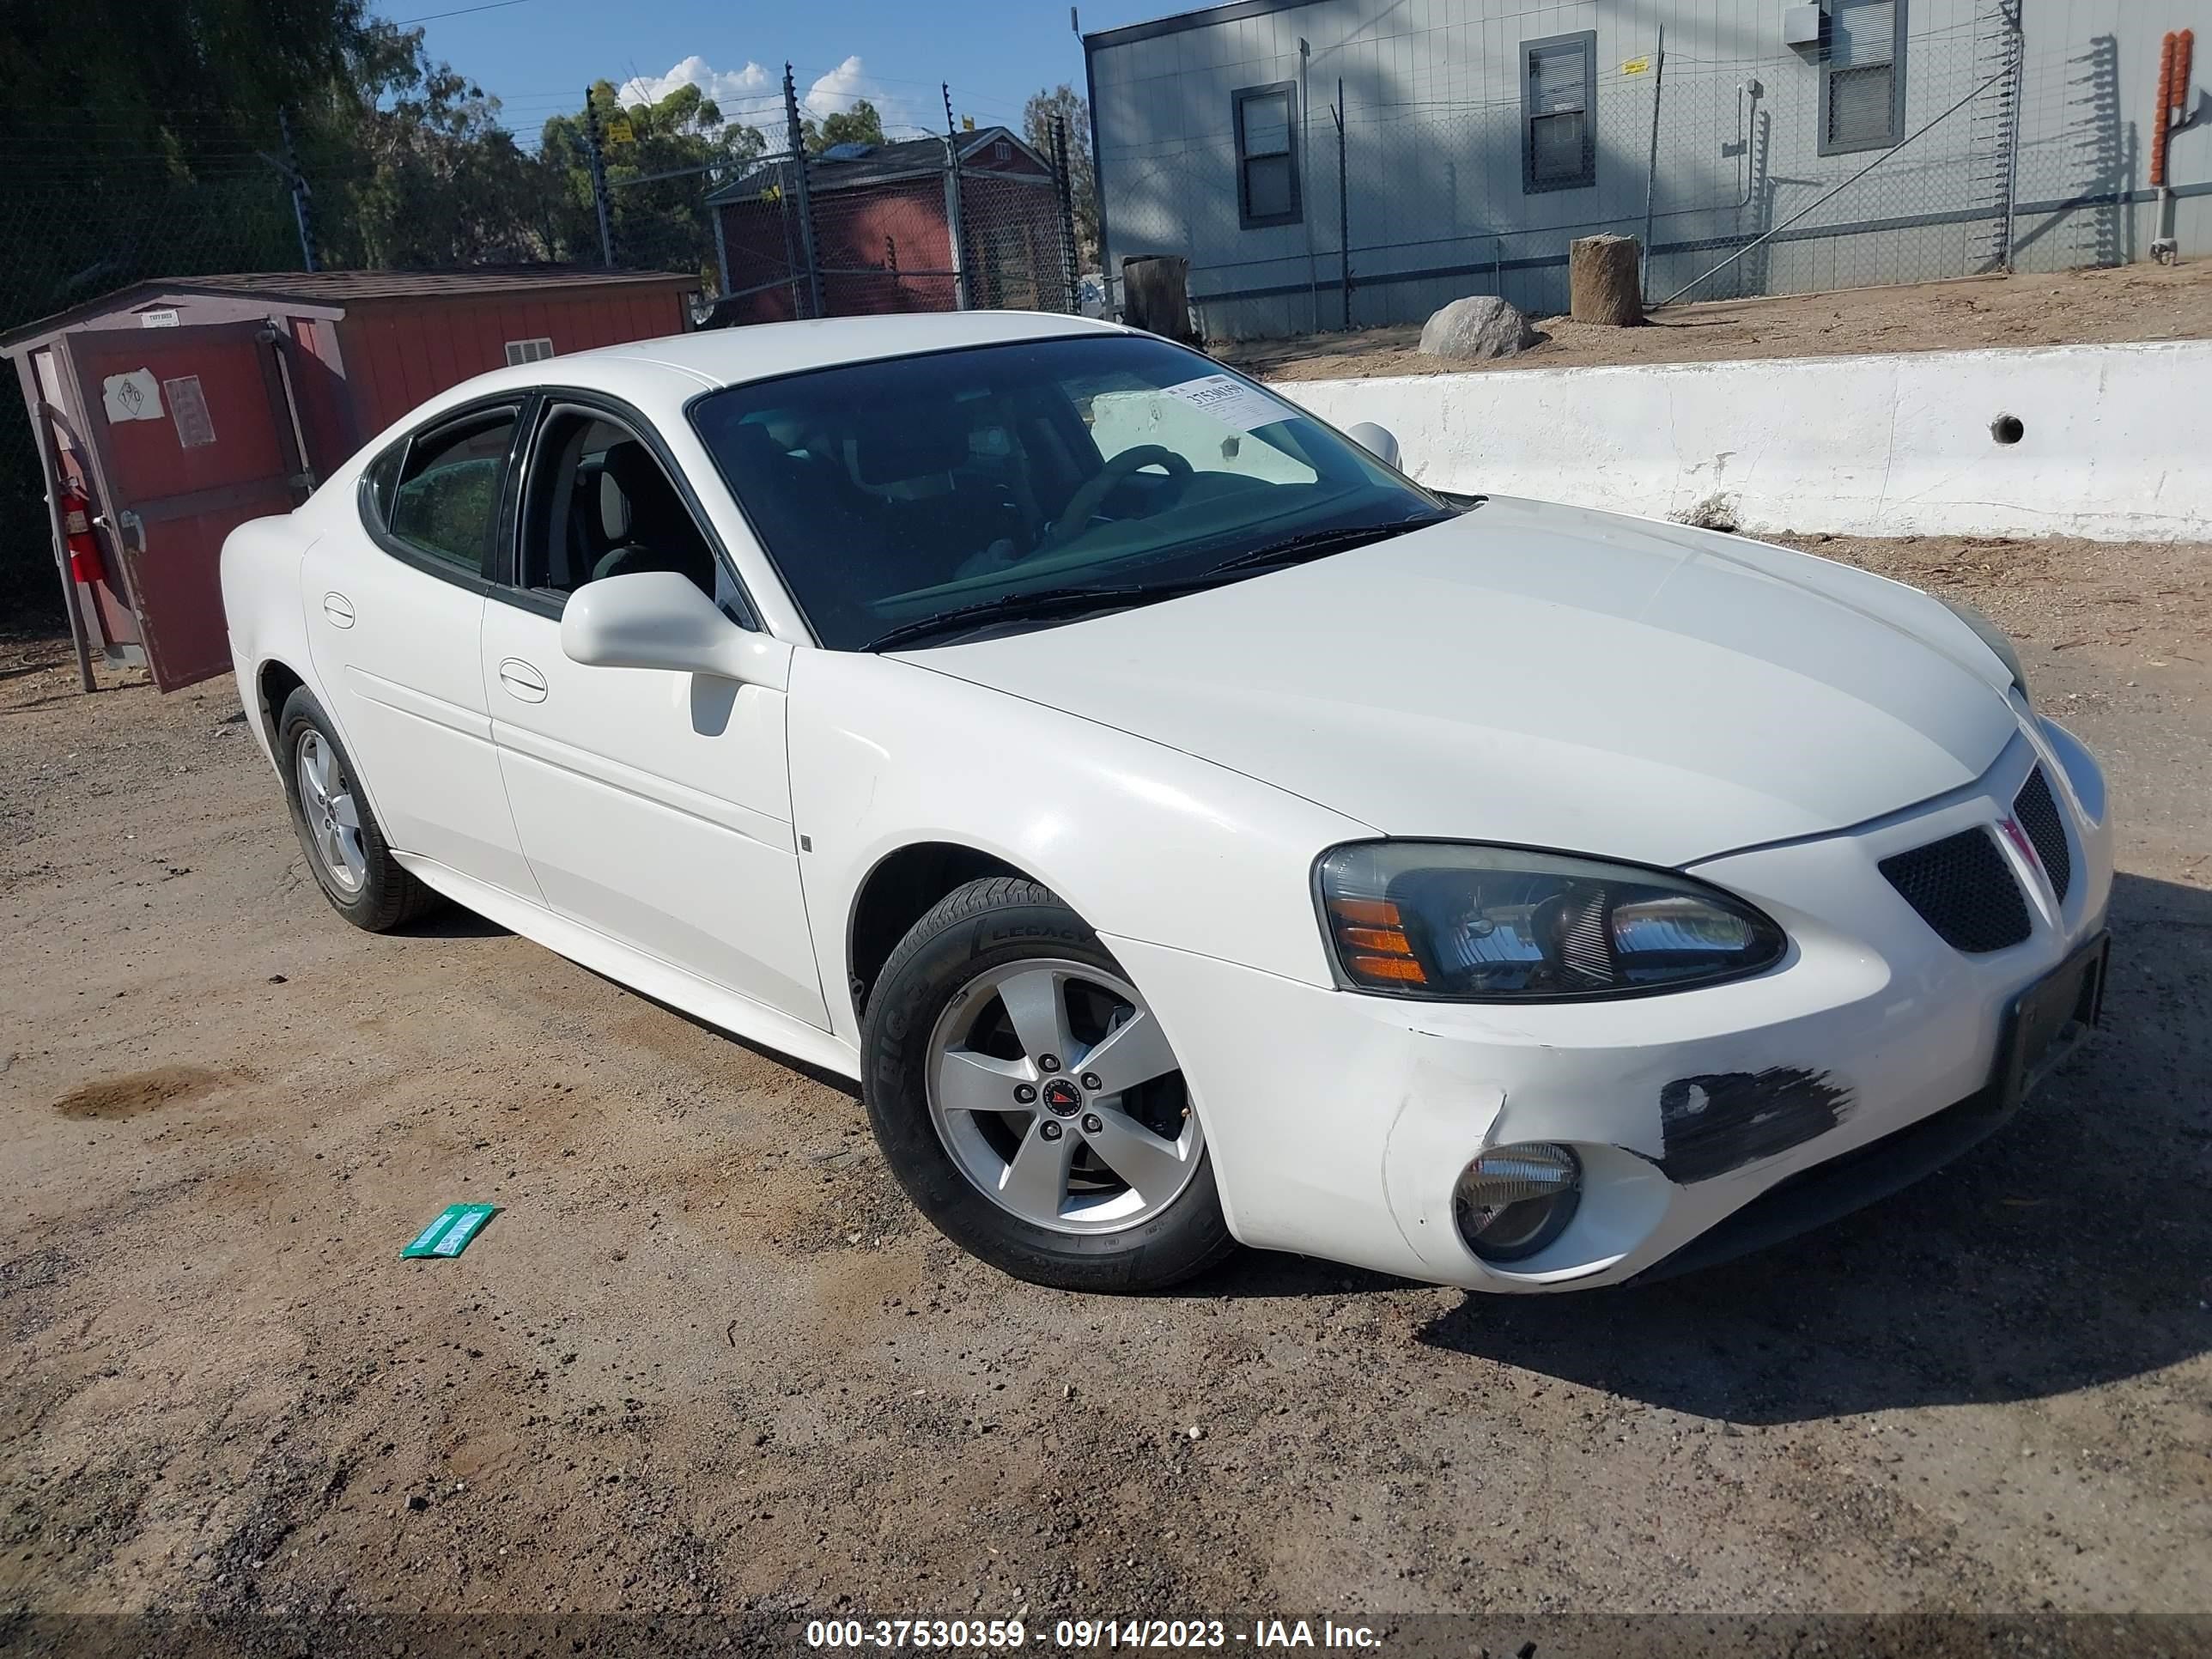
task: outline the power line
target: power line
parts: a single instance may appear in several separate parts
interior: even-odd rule
[[[481,4],[404,20],[398,20],[395,27],[404,27],[424,22],[505,8],[526,3],[526,0],[489,0],[489,3]]]

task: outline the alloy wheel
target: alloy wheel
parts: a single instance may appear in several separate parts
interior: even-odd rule
[[[332,743],[322,733],[310,727],[301,733],[295,752],[295,768],[301,809],[312,845],[329,878],[348,895],[360,892],[367,878],[367,860],[362,840],[362,819],[351,782]]]
[[[960,1171],[991,1200],[1024,1221],[1065,1233],[1115,1233],[1158,1216],[1180,1196],[1201,1163],[1204,1139],[1177,1063],[1155,1017],[1132,985],[1107,971],[1072,959],[1030,959],[995,967],[968,982],[954,997],[933,1030],[927,1061],[930,1112],[935,1129]]]

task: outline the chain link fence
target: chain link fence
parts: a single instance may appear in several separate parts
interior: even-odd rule
[[[617,230],[613,262],[629,268],[682,269],[689,248],[712,247],[710,325],[726,325],[802,318],[985,309],[1072,312],[1080,308],[1077,243],[1062,136],[1043,155],[1009,129],[990,128],[872,145],[836,145],[816,155],[797,147],[750,159],[726,179],[706,178],[694,184],[696,225],[658,250]],[[607,185],[601,199],[618,210],[632,184]]]

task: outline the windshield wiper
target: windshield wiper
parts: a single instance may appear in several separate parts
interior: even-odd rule
[[[1103,587],[1067,586],[1004,594],[898,625],[862,645],[861,651],[877,651],[948,630],[958,630],[994,621],[1039,618],[1091,610],[1100,610],[1179,596],[1213,585],[1210,580]]]
[[[1212,568],[1211,574],[1292,562],[1323,556],[1451,520],[1456,514],[1419,514],[1395,521],[1307,532],[1272,542],[1237,556]]]

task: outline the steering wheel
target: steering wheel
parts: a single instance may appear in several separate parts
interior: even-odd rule
[[[1161,445],[1139,445],[1121,452],[1107,461],[1098,472],[1077,489],[1039,549],[1054,547],[1080,532],[1108,495],[1120,483],[1138,471],[1148,465],[1163,465],[1172,477],[1188,477],[1194,470],[1182,455]]]

